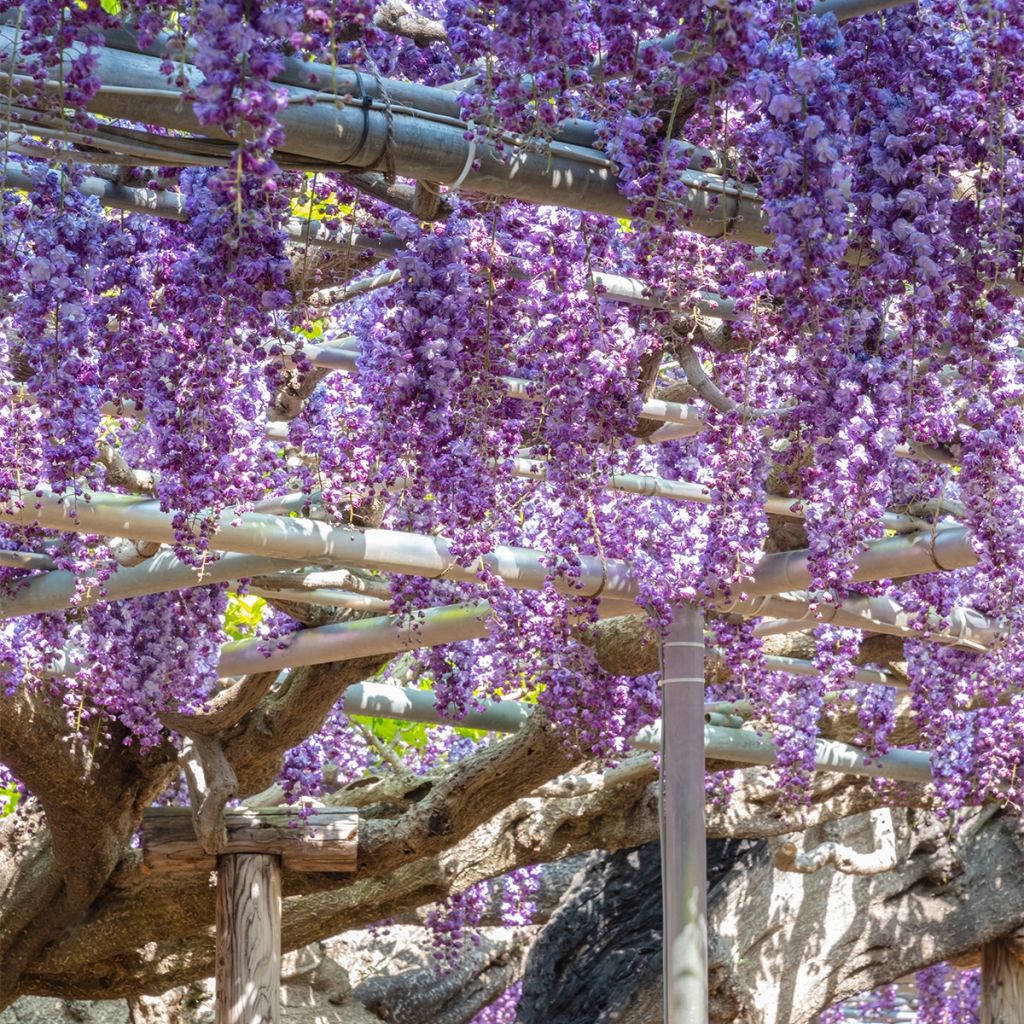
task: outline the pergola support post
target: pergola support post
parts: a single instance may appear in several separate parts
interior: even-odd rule
[[[1024,966],[1019,953],[1020,943],[1007,939],[1000,939],[985,944],[982,948],[982,982],[980,1024],[1024,1024]]]
[[[281,864],[278,856],[256,853],[230,853],[217,858],[216,941],[216,969],[215,982],[216,1024],[280,1024],[281,910]]]
[[[676,609],[669,631],[662,641],[662,717],[661,767],[662,797],[661,846],[662,850],[665,1024],[707,1024],[708,1010],[704,732],[704,665],[703,612],[694,604],[683,604]]]

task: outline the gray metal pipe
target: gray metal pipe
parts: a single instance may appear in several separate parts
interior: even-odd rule
[[[389,530],[332,526],[313,520],[244,512],[240,517],[226,511],[209,539],[219,549],[308,562],[324,561],[341,566],[358,566],[382,571],[474,582],[478,566],[464,566],[450,553],[450,542],[443,538]],[[65,498],[43,491],[24,507],[0,511],[1,522],[167,543],[175,542],[173,517],[153,501],[97,491],[69,506]],[[967,530],[960,526],[930,534],[912,534],[872,543],[858,555],[856,581],[915,575],[977,564]],[[639,587],[628,562],[582,555],[577,579],[555,581],[556,589],[583,596],[599,594],[615,602],[635,601]],[[732,589],[755,598],[782,594],[810,584],[806,550],[765,556],[752,577],[741,580]],[[494,573],[516,589],[543,589],[551,575],[542,552],[500,544],[481,559]],[[722,606],[738,611],[743,603],[723,597]]]
[[[464,138],[465,126],[444,124],[399,112],[391,113],[342,102],[305,102],[325,95],[287,85],[292,103],[278,117],[286,136],[282,152],[308,157],[338,168],[363,169],[379,165],[386,152],[399,176],[445,183],[464,182],[466,188],[539,205],[556,205],[619,217],[628,216],[628,204],[604,155],[595,150],[572,149],[535,153],[521,148],[505,159],[486,145],[478,146]],[[88,106],[93,112],[114,118],[138,119],[167,128],[226,138],[225,132],[200,124],[190,104],[182,102],[179,91],[168,89],[157,57],[105,47],[97,52],[97,73],[104,85]],[[688,191],[681,203],[690,213],[689,228],[714,238],[727,236],[759,246],[770,242],[766,219],[757,196],[745,187],[704,171],[686,170],[680,176]],[[15,28],[0,26],[0,38],[8,53],[18,45]],[[197,86],[203,80],[199,70],[183,63],[178,68],[187,82]],[[66,52],[63,70],[67,75],[77,48]],[[0,72],[0,80],[11,83],[11,76]],[[57,89],[56,77],[45,88]]]
[[[430,86],[408,81],[357,73],[353,70],[287,56],[281,72],[272,79],[277,83],[334,95],[364,95],[373,100],[411,108],[459,121],[463,120],[458,89]],[[113,49],[160,58],[167,52],[172,52],[177,60],[191,60],[194,50],[190,45],[182,53],[179,45],[167,34],[161,34],[145,49],[141,48],[134,33],[123,28],[105,32],[106,44]],[[815,14],[834,13],[840,22],[859,16],[910,3],[913,0],[823,0],[812,9]],[[598,141],[599,122],[573,117],[554,127],[553,140],[592,149]],[[671,51],[677,44],[677,36],[642,43],[640,47],[658,46]],[[602,75],[600,62],[596,62],[590,70],[593,75]],[[467,87],[473,79],[466,79]]]
[[[104,207],[180,221],[187,220],[183,194],[166,190],[150,190],[121,185],[91,174],[83,178],[77,187],[85,194],[96,197]],[[285,229],[290,241],[339,252],[372,252],[385,257],[404,247],[402,241],[388,232],[372,237],[345,228],[332,229],[319,220],[295,217],[288,221]],[[679,305],[661,290],[651,290],[639,280],[608,272],[593,271],[589,283],[602,298],[655,309],[676,309]],[[731,321],[741,319],[733,300],[724,299],[715,292],[703,292],[695,310],[696,316]],[[8,161],[3,167],[3,184],[11,188],[27,190],[33,187],[33,180],[16,161]],[[402,277],[399,271],[391,271],[338,290],[350,295],[395,283]]]
[[[455,724],[461,727],[504,733],[515,733],[528,719],[532,710],[528,705],[513,701],[498,701],[488,703],[484,711],[471,711],[457,722],[443,719],[437,706],[435,694],[432,690],[424,690],[370,682],[364,682],[347,687],[344,693],[343,706],[346,714],[377,717],[429,724]]]
[[[312,519],[248,513],[238,516],[226,511],[209,539],[220,550],[307,563],[320,563],[475,583],[477,566],[464,566],[451,554],[450,543],[444,538],[387,530],[334,526]],[[997,636],[1000,625],[966,608],[954,623],[955,632],[925,634],[917,630],[907,612],[889,598],[859,598],[831,605],[788,595],[764,594],[769,588],[787,583],[786,556],[767,555],[749,583],[749,590],[764,596],[734,600],[724,597],[715,606],[751,617],[767,615],[796,620],[820,621],[980,648]],[[20,510],[9,506],[17,496],[10,496],[7,508],[0,511],[0,522],[174,544],[173,516],[160,510],[158,502],[97,491],[69,506],[65,498],[43,491]],[[599,596],[609,615],[636,612],[637,581],[628,562],[580,555],[579,578],[555,577],[554,588],[568,594]],[[971,550],[965,529],[954,527],[934,534],[934,547],[949,535],[958,544],[942,548],[943,562],[920,564],[921,538],[913,535],[880,542],[887,556],[880,564],[871,545],[862,554],[862,564],[872,565],[877,576],[858,575],[858,579],[907,575],[950,568],[951,551]],[[551,576],[542,551],[500,545],[482,558],[489,569],[515,589],[544,589]],[[748,590],[747,581],[735,589]]]
[[[872,542],[857,555],[852,582],[862,582],[900,576],[915,576],[937,571],[947,571],[976,565],[978,560],[972,547],[969,532],[965,527],[957,526],[933,532],[929,531]],[[752,597],[803,589],[811,583],[809,552],[805,549],[766,555],[758,565],[754,576],[731,588]]]
[[[816,741],[815,770],[866,777],[879,777],[921,784],[932,781],[930,752],[897,748],[884,755],[869,755],[857,747],[838,741],[820,738]],[[344,710],[349,714],[435,724],[454,724],[440,716],[433,692],[374,683],[361,683],[347,688],[344,697]],[[776,762],[775,742],[769,733],[705,723],[702,728],[705,759],[744,764],[770,766]],[[531,712],[531,706],[512,701],[491,702],[483,712],[473,712],[457,725],[502,733],[515,733]],[[631,742],[639,750],[659,750],[661,745],[661,722],[644,728]],[[698,719],[702,724],[704,716],[702,705]]]
[[[805,628],[818,624],[830,624],[912,639],[932,641],[975,651],[986,649],[998,641],[1005,632],[1005,625],[969,607],[956,606],[946,618],[949,626],[941,630],[922,628],[917,618],[890,597],[855,597],[837,601],[821,598],[812,602],[806,592],[721,601],[716,604],[718,610],[750,617],[770,616],[796,623],[803,623]]]
[[[79,598],[82,606],[242,579],[257,575],[286,571],[295,567],[295,562],[260,555],[224,554],[197,567],[183,562],[170,550],[160,552],[135,566],[118,568],[102,586],[98,586]],[[61,610],[70,607],[81,579],[66,570],[52,570],[10,584],[8,593],[0,598],[0,619]]]
[[[703,614],[694,603],[677,606],[666,636],[661,642],[663,725],[661,732],[661,847],[663,894],[663,943],[664,1013],[666,1024],[708,1024],[707,928],[707,886],[704,761],[704,661]]]

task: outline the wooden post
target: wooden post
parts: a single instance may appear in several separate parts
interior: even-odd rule
[[[302,818],[299,808],[233,809],[223,812],[227,839],[225,851],[215,857],[205,852],[196,838],[189,808],[148,808],[143,815],[143,871],[157,875],[217,870],[216,925],[216,1024],[280,1024],[281,896],[281,870],[347,872],[356,869],[358,815],[349,808],[318,808]]]
[[[1006,939],[1000,939],[986,944],[982,948],[982,988],[980,1024],[1024,1024],[1024,965],[1014,948],[1020,944]]]
[[[661,751],[662,807],[661,836],[663,895],[665,1023],[670,1024],[708,1024],[708,1010],[704,734],[704,663],[703,614],[695,604],[677,607],[667,636],[662,642],[662,742]]]
[[[216,944],[216,1024],[280,1024],[281,868],[277,855],[234,853],[217,857]]]

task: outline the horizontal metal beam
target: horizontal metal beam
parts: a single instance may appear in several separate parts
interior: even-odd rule
[[[885,778],[913,783],[926,784],[932,781],[931,756],[929,752],[896,748],[885,754],[872,753],[838,741],[819,738],[815,744],[815,770],[856,776]],[[772,765],[776,763],[777,753],[771,736],[746,729],[736,729],[705,725],[705,757],[710,760],[729,761],[752,765]],[[651,729],[651,740],[655,735],[657,730]]]
[[[440,714],[433,691],[362,682],[347,688],[342,702],[346,714],[442,725],[453,725],[502,733],[515,733],[529,717],[532,707],[515,701],[490,702],[483,711],[473,711],[456,723]],[[929,783],[932,778],[930,754],[924,751],[895,749],[884,755],[874,754],[835,740],[817,739],[815,754],[815,770],[869,777],[881,777],[916,783]],[[775,763],[777,755],[772,737],[766,733],[714,725],[704,725],[705,755],[706,759],[767,766]],[[656,751],[660,743],[660,722],[641,730],[631,743],[635,748]]]
[[[488,633],[487,622],[492,613],[489,603],[480,601],[424,609],[408,615],[386,615],[353,622],[333,624],[301,630],[291,635],[267,657],[263,652],[263,645],[257,640],[242,640],[226,646],[223,651],[219,671],[222,677],[397,653],[421,647],[428,647],[486,637]],[[974,651],[981,647],[967,643],[955,634],[913,631],[912,636],[923,641],[966,646]],[[631,613],[620,603],[602,602],[598,614],[602,619]],[[765,598],[759,607],[771,610],[773,601],[784,600],[790,605],[796,603],[789,599]],[[858,620],[858,628],[875,631],[873,622],[865,617]],[[744,612],[752,617],[760,613],[756,609]],[[886,680],[871,678],[863,681],[879,683]],[[631,614],[642,614],[634,605]]]
[[[220,550],[314,563],[322,563],[475,583],[479,565],[465,566],[451,552],[451,543],[444,538],[382,529],[357,529],[300,518],[225,511],[210,537],[211,544]],[[9,495],[0,514],[0,522],[166,543],[176,542],[172,513],[162,512],[157,501],[95,491],[72,499],[44,491],[32,495],[22,507],[13,507],[19,495]],[[627,561],[579,555],[579,574],[572,579],[550,574],[543,551],[500,545],[480,560],[491,571],[515,589],[542,589],[553,579],[555,588],[564,593],[587,597],[599,594],[610,602],[634,602],[640,590]],[[854,580],[863,581],[957,569],[978,563],[966,528],[957,526],[942,530],[895,537],[869,544],[858,554]],[[807,550],[765,555],[752,576],[740,580],[729,589],[748,598],[782,594],[806,587],[812,581]]]
[[[277,83],[335,95],[365,96],[372,101],[389,103],[440,116],[461,123],[462,113],[458,89],[425,85],[404,80],[357,74],[354,70],[286,56],[281,70],[272,80]],[[194,48],[188,43],[182,52],[181,42],[165,34],[158,35],[147,48],[141,48],[134,33],[121,28],[105,32],[106,44],[115,49],[162,58],[170,51],[178,59],[193,60]],[[823,0],[812,8],[812,14],[833,13],[841,23],[859,16],[910,3],[914,0]],[[592,149],[598,143],[600,122],[573,117],[553,127],[551,137],[555,141]],[[643,42],[640,49],[657,46],[672,52],[678,46],[677,36]],[[605,77],[599,60],[590,69],[594,76]],[[692,49],[688,48],[685,56],[692,57]],[[473,79],[467,79],[467,88]]]
[[[520,702],[504,700],[487,702],[484,711],[472,710],[456,723],[441,716],[434,691],[370,682],[364,682],[348,686],[343,694],[343,707],[346,714],[428,724],[451,725],[501,733],[514,733],[530,718],[531,706]]]
[[[989,618],[973,608],[957,606],[944,618],[948,625],[940,631],[926,628],[915,614],[907,611],[895,599],[888,597],[849,597],[842,600],[818,597],[813,600],[806,592],[717,602],[718,610],[750,617],[770,616],[782,620],[788,620],[787,633],[819,624],[828,624],[917,640],[936,642],[977,652],[987,649],[1004,636],[1005,624]]]
[[[88,606],[102,602],[125,599],[224,582],[231,582],[257,575],[273,573],[295,569],[295,562],[259,555],[210,553],[210,559],[197,567],[181,561],[171,550],[162,551],[134,566],[117,568],[105,582],[80,594],[81,578],[67,570],[53,570],[10,583],[5,594],[0,597],[0,619],[62,610],[69,607],[78,592],[79,606]]]
[[[359,169],[378,166],[386,154],[398,176],[444,183],[462,182],[467,189],[541,205],[556,205],[619,217],[629,216],[629,206],[607,157],[598,151],[581,147],[550,147],[545,153],[516,148],[506,157],[464,138],[466,124],[428,119],[423,111],[402,107],[371,109],[335,96],[293,86],[284,86],[292,102],[277,115],[286,137],[280,151],[320,162],[327,168]],[[183,101],[179,90],[169,89],[158,57],[105,47],[95,52],[96,74],[104,84],[88,105],[97,114],[220,138],[228,137],[214,127],[200,124],[190,103]],[[680,171],[680,183],[687,189],[677,203],[689,213],[688,228],[713,237],[728,236],[760,246],[770,241],[759,198],[746,187],[704,171]],[[41,86],[56,93],[82,47],[72,47],[64,53],[63,66],[50,71],[52,78]],[[17,29],[0,26],[0,43],[8,55],[18,49]],[[175,70],[192,86],[200,85],[204,76],[193,65],[178,63]],[[29,84],[0,71],[0,80],[15,90]]]
[[[299,517],[225,511],[208,539],[214,549],[302,563],[365,568],[377,571],[476,583],[479,565],[461,565],[446,538],[380,529],[357,529]],[[715,607],[750,617],[769,616],[814,622],[821,621],[981,649],[997,635],[1000,625],[967,608],[954,615],[952,630],[938,634],[920,630],[910,614],[889,598],[857,598],[841,602],[816,601],[788,592],[810,582],[805,551],[765,555],[752,578],[738,582],[733,592],[759,595],[734,598],[724,594]],[[28,506],[12,507],[18,496],[10,495],[0,513],[0,522],[170,544],[176,541],[172,514],[160,510],[159,502],[97,491],[68,499],[45,491],[31,496]],[[556,590],[571,596],[599,596],[606,615],[637,613],[638,584],[628,562],[580,555],[579,575],[571,579],[550,573],[543,552],[501,545],[480,560],[493,573],[515,589],[542,589],[551,581]],[[967,531],[959,526],[931,533],[892,538],[869,546],[860,554],[856,579],[877,579],[912,575],[976,564]],[[30,585],[49,587],[44,575]],[[69,585],[57,578],[55,589]]]
[[[588,283],[601,298],[647,308],[692,312],[703,318],[732,321],[744,318],[745,314],[737,313],[734,300],[723,298],[713,291],[704,291],[695,305],[682,305],[659,289],[652,289],[637,279],[603,271],[592,271]],[[182,221],[188,220],[183,193],[164,190],[150,190],[121,185],[94,175],[84,175],[77,186],[83,194],[93,196],[106,208]],[[387,232],[369,236],[345,227],[332,229],[317,219],[293,217],[285,224],[285,232],[291,242],[339,252],[364,252],[386,257],[403,248],[404,244],[398,237]],[[27,190],[35,187],[32,178],[16,160],[2,165],[3,183],[8,188]],[[372,276],[361,289],[358,282],[351,282],[339,290],[352,295],[397,283],[401,278],[401,271],[389,271]]]

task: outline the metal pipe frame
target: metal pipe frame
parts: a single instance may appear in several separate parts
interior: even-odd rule
[[[661,645],[663,694],[660,775],[664,935],[665,1021],[669,1024],[706,1024],[708,1011],[704,761],[710,740],[771,764],[775,748],[744,736],[742,731],[704,724],[704,661],[703,614],[695,604],[679,605]],[[335,100],[334,105],[291,106],[280,115],[290,151],[331,165],[376,166],[393,137],[392,158],[402,176],[446,182],[466,180],[471,189],[537,203],[551,202],[613,216],[629,214],[614,172],[595,155],[550,147],[546,155],[518,151],[508,163],[461,137],[460,127],[406,116],[410,111],[360,109]],[[282,521],[260,522],[251,518],[240,526],[217,529],[237,545],[213,566],[232,577],[276,570],[275,546],[289,556],[312,561],[317,547],[328,561],[391,571],[471,580],[475,574],[452,559],[446,541],[377,531],[352,531],[304,521],[301,534],[279,528]],[[134,117],[140,89],[147,91],[146,119],[168,128],[202,130],[190,108],[164,86],[157,59],[141,53],[102,51],[98,71],[104,82],[92,110],[111,117]],[[730,237],[757,244],[771,241],[759,197],[741,185],[695,169],[680,174],[690,191],[682,205],[692,214],[691,228],[710,237]],[[959,568],[977,563],[965,528],[955,528],[871,545],[859,558],[852,582]],[[349,658],[384,639],[404,650],[437,641],[433,636],[477,635],[490,609],[479,602],[410,616],[345,624]],[[748,600],[778,595],[809,585],[808,552],[766,556],[754,576],[737,584]],[[132,596],[160,579],[170,589],[192,585],[205,574],[163,552],[153,560],[115,574],[105,595]],[[580,580],[562,589],[627,602],[638,594],[627,564],[602,562],[598,567],[586,563]],[[72,599],[77,582],[73,574],[53,571],[27,581],[2,614],[20,614],[9,606],[35,610]],[[511,586],[542,587],[548,576],[540,554],[523,549],[500,548],[483,560]],[[166,543],[174,532],[137,504],[112,503],[129,529],[100,531]],[[68,508],[52,495],[43,495],[35,511],[40,524],[67,529]],[[836,770],[866,769],[862,751],[840,752],[820,745],[815,759],[834,757]],[[901,751],[904,774],[932,778],[927,755]],[[220,671],[233,675],[256,647],[225,647]],[[76,508],[73,528],[98,525],[105,512],[89,501]],[[839,17],[864,10],[863,0],[825,0]],[[661,434],[676,437],[691,417],[658,416],[676,427]],[[332,627],[302,632],[286,652],[294,655],[302,640]],[[109,206],[125,201],[113,185],[103,190]],[[529,387],[515,395],[518,382],[505,380],[513,396],[531,398]],[[296,226],[299,240],[310,240],[310,222]],[[868,1],[870,10],[894,6],[899,0]],[[273,654],[261,661],[262,672],[275,667]],[[0,29],[13,52],[18,37]],[[294,101],[309,91],[289,84]],[[182,74],[195,78],[199,73],[182,65]],[[693,416],[700,430],[699,412],[680,406]],[[17,511],[5,521],[26,522]],[[871,764],[880,774],[881,758]]]
[[[1004,634],[1004,627],[999,621],[990,619],[974,609],[961,606],[952,609],[944,628],[939,630],[926,628],[894,599],[887,597],[853,597],[840,600],[824,597],[813,599],[806,592],[768,597],[719,602],[716,609],[749,617],[773,616],[788,622],[786,633],[820,624],[830,624],[916,640],[933,641],[976,652],[984,650],[999,642]],[[782,631],[778,628],[764,631],[763,635]]]
[[[361,568],[474,583],[478,566],[463,566],[451,555],[449,542],[442,538],[395,531],[334,526],[312,519],[247,513],[237,517],[226,511],[209,539],[214,549],[282,561]],[[809,581],[805,553],[789,552],[765,557],[752,577],[736,587],[762,596],[734,599],[725,594],[716,604],[717,609],[750,617],[771,616],[797,621],[826,622],[980,650],[1000,636],[1000,625],[970,609],[955,609],[947,632],[920,629],[906,610],[891,598],[855,598],[844,601],[811,600],[806,594],[772,593],[773,588]],[[157,502],[130,496],[98,492],[69,499],[46,492],[32,497],[33,506],[12,507],[15,495],[0,510],[0,522],[163,543],[176,541],[172,515],[161,511]],[[932,534],[890,538],[867,548],[862,554],[857,579],[910,575],[976,562],[966,530],[959,526]],[[627,562],[581,556],[578,579],[555,578],[554,587],[567,595],[600,596],[602,615],[637,614],[637,583]],[[492,572],[515,589],[543,589],[551,576],[541,552],[501,545],[481,560]],[[48,610],[57,610],[57,595],[67,594],[70,582],[60,575],[51,583],[47,574],[28,580],[32,602],[49,600]],[[302,643],[311,644],[318,630],[304,630]],[[158,583],[161,575],[151,570],[138,576]],[[337,660],[318,647],[315,658]],[[941,542],[941,562],[929,562]],[[297,646],[277,654],[299,657]]]
[[[465,123],[443,124],[409,108],[374,109],[298,86],[284,86],[291,102],[278,116],[286,138],[281,151],[313,160],[320,166],[356,169],[376,166],[387,149],[399,176],[444,183],[463,182],[467,189],[541,205],[557,205],[620,217],[628,216],[628,204],[605,157],[600,151],[568,146],[542,153],[519,149],[507,161],[490,148],[464,139]],[[137,120],[143,105],[146,123],[224,139],[224,133],[200,124],[190,104],[182,102],[179,91],[168,89],[157,57],[105,47],[98,51],[96,73],[104,84],[88,106],[92,112],[116,119]],[[690,228],[712,237],[727,236],[759,245],[768,243],[767,220],[756,195],[740,184],[695,169],[680,172],[688,191],[679,204],[691,214]],[[61,69],[66,76],[80,47],[65,50],[62,66],[42,88],[57,92]],[[0,39],[8,56],[19,46],[16,29],[2,26]],[[192,85],[200,85],[203,75],[193,66],[181,62],[178,72]],[[16,89],[19,77],[0,72],[0,79]],[[474,165],[464,178],[466,164]]]
[[[182,194],[165,190],[150,190],[121,185],[94,175],[84,176],[78,187],[83,193],[97,198],[103,207],[184,222],[188,219]],[[320,220],[293,217],[286,223],[285,232],[291,242],[341,252],[371,253],[386,258],[404,247],[402,241],[395,235],[385,232],[373,237],[348,229],[330,229]],[[593,271],[589,284],[601,298],[654,309],[681,310],[680,306],[660,290],[652,290],[637,279],[604,271]],[[734,301],[707,290],[694,307],[686,307],[700,317],[730,321],[743,318],[736,312]],[[373,275],[364,282],[352,282],[339,289],[326,289],[343,293],[348,297],[395,283],[402,277],[399,271]],[[34,182],[17,161],[9,161],[1,167],[5,186],[28,191]]]
[[[79,608],[107,601],[119,600],[224,582],[231,582],[257,575],[269,574],[294,569],[295,562],[265,556],[227,553],[196,566],[183,562],[170,550],[160,552],[135,566],[117,568],[105,583],[84,593],[78,592],[82,580],[74,574],[64,570],[52,570],[10,584],[8,593],[0,597],[0,619],[62,610],[70,607],[77,594]]]
[[[451,554],[450,543],[444,538],[391,530],[334,526],[310,519],[225,511],[209,538],[215,549],[309,563],[324,563],[475,583],[480,565],[464,566]],[[0,510],[0,522],[172,544],[176,541],[172,514],[161,511],[158,502],[126,495],[93,492],[70,498],[39,490],[18,508],[19,495],[8,495]],[[858,582],[963,568],[978,563],[966,527],[956,526],[941,530],[897,536],[870,544],[859,554],[853,580]],[[810,585],[809,552],[801,550],[765,555],[753,574],[728,587],[722,586],[722,608],[747,613],[756,598],[782,595]],[[554,587],[567,595],[594,596],[625,605],[635,602],[640,590],[628,562],[580,555],[578,576],[572,579],[554,577]],[[552,578],[542,552],[499,544],[480,563],[515,589],[543,589]],[[731,600],[732,591],[744,594],[744,600]]]
[[[368,682],[348,686],[342,698],[345,714],[428,724],[454,726],[506,734],[514,733],[530,717],[531,706],[515,701],[497,701],[488,703],[483,711],[472,711],[460,722],[453,722],[440,714],[433,691]],[[870,755],[856,747],[836,740],[818,739],[816,747],[814,770],[863,777],[879,777],[926,785],[932,778],[930,752],[897,748],[884,755]],[[772,766],[777,758],[771,734],[750,729],[703,724],[704,757],[709,760],[751,765]],[[636,749],[651,751],[661,750],[662,724],[658,722],[641,730],[631,742]],[[705,717],[702,705],[696,720],[703,723]]]
[[[492,613],[488,602],[476,601],[435,607],[400,616],[388,615],[304,629],[292,634],[284,645],[266,654],[259,639],[239,640],[222,648],[219,670],[220,676],[233,676],[319,664],[370,656],[395,654],[403,651],[486,637],[488,633],[487,622]],[[963,643],[956,635],[937,633],[923,635],[914,632],[916,638],[954,646]],[[605,602],[598,607],[599,618],[615,617],[623,614],[623,605]],[[884,678],[864,678],[863,682],[886,683]],[[871,628],[869,623],[862,620],[859,628]],[[792,667],[779,665],[781,671],[790,671]]]
[[[698,406],[649,398],[641,406],[639,418],[659,421],[664,424],[647,438],[647,443],[662,443],[694,436],[705,428],[704,413]],[[306,345],[300,351],[312,365],[325,370],[357,374],[360,344],[356,336],[348,336],[331,345]],[[533,380],[511,376],[501,376],[496,379],[503,385],[506,397],[528,402],[543,402],[546,396]],[[620,485],[613,481],[611,488],[621,487],[636,493],[648,495],[652,494],[650,481],[659,480],[653,477],[635,478],[627,475],[616,479],[624,482]],[[515,468],[516,475],[539,478],[545,471],[542,463],[518,459]],[[268,423],[268,437],[287,438],[287,423],[272,421]],[[904,445],[900,457],[922,459],[922,454],[912,445]],[[769,510],[792,516],[793,499],[778,499],[786,504]],[[904,524],[912,517],[902,516],[897,521]],[[634,483],[634,479],[643,479],[645,484]],[[637,485],[647,489],[636,490]]]
[[[412,179],[464,184],[475,191],[541,205],[555,205],[619,217],[629,216],[629,209],[613,168],[598,149],[552,142],[545,153],[519,149],[506,161],[490,148],[465,140],[466,123],[414,107],[377,105],[372,109],[350,101],[352,94],[330,93],[286,84],[291,101],[279,119],[286,136],[282,154],[303,157],[324,168],[364,169],[378,165],[387,149],[398,174]],[[159,70],[161,59],[132,50],[118,50],[108,46],[99,50],[97,72],[104,83],[88,109],[114,119],[136,120],[143,100],[146,122],[202,135],[207,131],[177,91],[169,89]],[[689,229],[713,238],[727,238],[760,246],[772,243],[760,196],[744,184],[691,168],[678,175],[689,191],[677,203],[690,214]],[[66,50],[62,68],[42,88],[56,93],[80,46]],[[18,48],[17,29],[0,25],[0,37],[9,56]],[[198,85],[203,77],[196,67],[180,62],[179,71],[190,84]],[[15,90],[30,85],[25,77],[0,71],[0,78]],[[1013,281],[998,282],[1016,294],[1024,294],[1024,284]],[[211,129],[208,138],[227,139],[219,129]],[[842,9],[860,0],[835,0]],[[413,83],[395,83],[395,87],[416,87]]]

